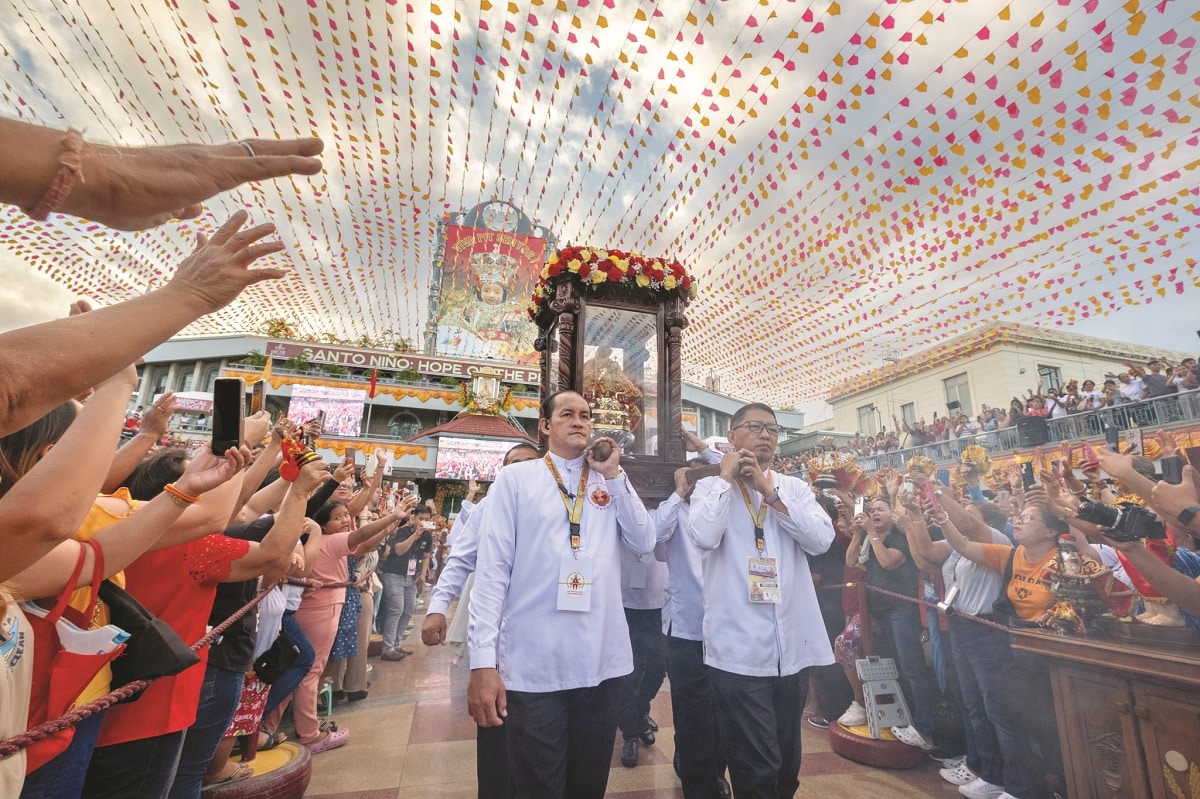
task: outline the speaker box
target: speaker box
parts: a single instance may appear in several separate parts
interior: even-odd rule
[[[1022,448],[1040,446],[1046,444],[1049,440],[1048,423],[1046,417],[1028,416],[1018,417],[1016,426],[1019,444]]]

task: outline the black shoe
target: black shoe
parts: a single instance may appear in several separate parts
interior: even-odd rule
[[[719,776],[717,782],[717,794],[724,799],[731,799],[732,795],[730,785],[724,776]]]
[[[621,753],[621,763],[624,767],[631,768],[636,767],[638,763],[639,743],[639,738],[635,737],[624,740]]]
[[[354,702],[366,699],[368,695],[368,690],[361,691],[347,692],[346,697],[349,702]]]
[[[653,732],[659,731],[659,725],[647,714],[643,720],[644,726]]]
[[[637,736],[641,743],[647,746],[654,746],[656,739],[655,733],[648,729],[645,730]]]
[[[336,690],[332,692],[332,699],[334,703],[346,701],[347,695],[345,691],[341,690]]]
[[[807,721],[812,726],[819,729],[826,730],[830,727],[830,721],[826,718],[819,715],[815,715],[808,717]]]

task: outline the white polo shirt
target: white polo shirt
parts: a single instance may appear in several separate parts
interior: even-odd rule
[[[431,595],[428,608],[428,613],[446,614],[452,601],[461,594],[469,576],[475,571],[479,539],[478,528],[479,510],[486,502],[486,497],[478,503],[469,503],[465,502],[446,539],[451,546],[449,555]]]
[[[699,480],[692,496],[686,532],[702,550],[703,622],[705,663],[718,669],[747,676],[787,676],[809,666],[833,664],[833,656],[818,604],[806,556],[824,553],[834,540],[833,524],[806,484],[797,478],[768,471],[769,478],[789,511],[786,515],[767,507],[764,523],[765,552],[760,553],[756,546],[753,522],[740,490],[718,476]],[[749,558],[765,556],[776,559],[782,600],[777,604],[752,603],[749,598]],[[763,497],[750,488],[746,489],[754,506],[760,507]]]
[[[704,609],[701,579],[701,551],[689,537],[683,528],[687,520],[689,505],[673,492],[653,513],[659,539],[654,555],[668,566],[668,578],[663,613],[663,633],[681,639],[699,641],[703,640],[703,625]]]
[[[648,554],[654,550],[655,532],[650,516],[623,474],[609,481],[594,469],[589,472],[581,520],[581,555],[592,560],[591,610],[585,612],[557,610],[561,559],[572,556],[568,516],[559,487],[543,459],[509,465],[500,472],[484,508],[477,510],[481,533],[467,644],[472,668],[497,667],[508,690],[546,692],[592,686],[633,671],[632,653],[621,598],[620,549],[623,545],[635,553]],[[577,491],[584,458],[569,460],[550,454],[568,492]],[[607,494],[607,502],[595,502],[592,497]]]

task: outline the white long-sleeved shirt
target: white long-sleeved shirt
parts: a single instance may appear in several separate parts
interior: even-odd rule
[[[696,484],[687,521],[687,535],[702,549],[703,623],[705,663],[722,670],[747,676],[786,676],[812,665],[827,665],[834,662],[818,603],[806,556],[824,553],[834,539],[832,522],[803,480],[770,472],[769,477],[788,511],[785,515],[768,507],[764,522],[765,551],[761,554],[756,547],[753,522],[740,490],[720,477],[705,478]],[[753,603],[749,600],[749,558],[762,556],[776,558],[782,600],[777,604]],[[764,497],[748,487],[751,500],[759,508]]]
[[[622,547],[620,552],[621,558],[621,591],[623,608],[639,610],[650,610],[659,609],[664,606],[668,579],[668,569],[666,564],[656,559],[653,553],[647,554],[635,554],[626,547]],[[632,577],[640,571],[643,579],[643,586],[635,587],[632,583]]]
[[[480,516],[479,509],[486,503],[487,497],[467,508],[469,503],[465,502],[448,535],[447,539],[451,546],[446,562],[431,595],[428,608],[428,613],[446,614],[452,601],[461,594],[468,578],[476,567],[479,540],[478,523]]]
[[[658,531],[658,541],[655,551],[656,558],[665,562],[668,569],[668,579],[663,610],[663,634],[677,638],[696,641],[703,640],[704,603],[701,580],[701,551],[683,530],[690,506],[677,494],[672,493],[652,514]]]
[[[568,516],[558,486],[543,459],[505,466],[490,491],[486,507],[478,511],[481,533],[467,644],[472,668],[497,667],[508,690],[546,692],[592,686],[632,671],[633,661],[620,591],[620,549],[623,545],[635,553],[648,554],[654,549],[655,531],[647,511],[623,474],[608,481],[597,471],[590,470],[581,519],[581,555],[593,561],[590,611],[557,611],[559,567],[563,557],[571,557]],[[577,491],[584,458],[569,460],[550,454],[568,492]],[[591,498],[599,488],[610,496],[603,508]]]

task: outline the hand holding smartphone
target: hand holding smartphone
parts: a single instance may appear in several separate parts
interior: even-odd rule
[[[252,416],[263,410],[265,399],[265,380],[256,380],[251,387],[251,398],[250,407],[248,415]]]
[[[221,456],[230,448],[240,446],[244,437],[245,405],[245,381],[240,378],[219,378],[215,380],[213,391],[212,426],[211,449],[214,455]]]
[[[1026,490],[1034,487],[1037,483],[1035,468],[1033,462],[1021,462],[1020,468],[1023,486]]]

